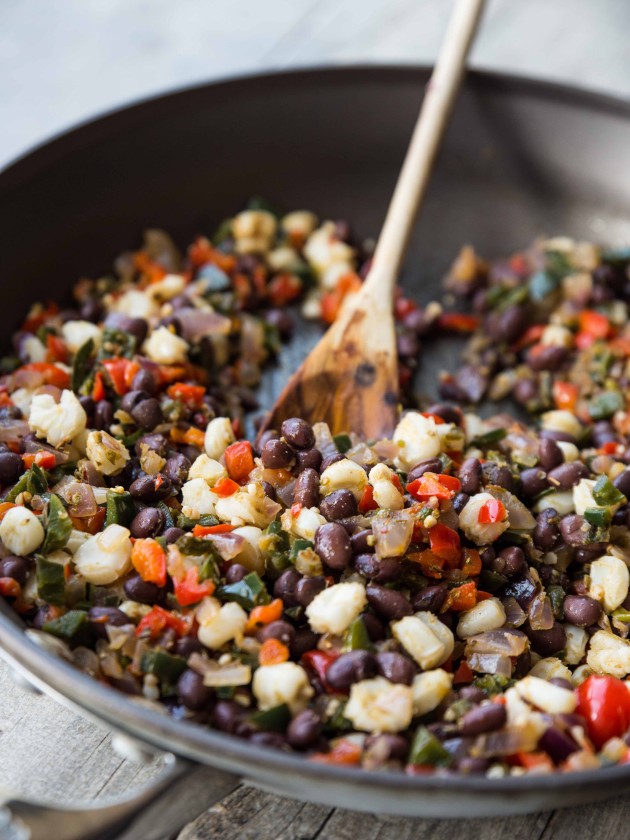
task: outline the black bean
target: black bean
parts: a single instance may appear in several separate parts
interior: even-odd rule
[[[489,703],[477,706],[465,713],[460,722],[460,730],[463,735],[475,736],[487,732],[502,728],[505,724],[507,720],[507,714],[504,704]]]
[[[257,638],[261,643],[268,639],[275,639],[280,641],[288,647],[291,647],[295,640],[296,634],[294,627],[286,621],[278,620],[262,627],[257,634]]]
[[[405,762],[409,752],[409,742],[401,735],[385,734],[369,735],[365,742],[365,749],[381,759],[382,763],[394,761],[401,762]]]
[[[16,581],[22,586],[26,583],[29,569],[29,562],[25,558],[11,555],[3,558],[0,562],[0,578],[11,578]]]
[[[173,491],[173,487],[171,481],[160,472],[156,475],[143,475],[134,480],[129,487],[129,491],[133,497],[145,502],[154,502],[162,500],[172,495]]]
[[[87,419],[87,428],[93,428],[94,412],[96,405],[95,400],[90,396],[79,396],[79,401],[81,405],[86,413]]]
[[[282,340],[287,341],[291,336],[295,326],[294,321],[290,313],[283,309],[269,309],[265,315],[265,319],[269,324],[277,329]]]
[[[575,548],[573,556],[574,562],[582,564],[590,563],[595,560],[598,559],[606,553],[606,543],[598,542]]]
[[[350,538],[352,553],[355,554],[369,553],[374,551],[374,544],[369,540],[372,536],[372,529],[361,529],[352,534]]]
[[[338,523],[332,522],[318,527],[315,536],[315,551],[323,562],[330,568],[340,570],[345,568],[350,564],[352,557],[352,550],[349,536],[345,528]]]
[[[320,473],[323,473],[329,466],[342,460],[344,460],[345,456],[338,452],[337,452],[323,458],[320,468]]]
[[[181,485],[186,482],[191,465],[190,461],[187,457],[180,453],[176,453],[168,458],[163,468],[164,474],[176,485]]]
[[[291,647],[291,654],[293,658],[297,660],[301,658],[303,654],[316,648],[320,638],[321,637],[307,627],[296,630],[295,640]]]
[[[151,397],[156,397],[158,390],[158,384],[156,376],[147,368],[141,368],[135,375],[132,380],[131,385],[132,389],[144,392]]]
[[[370,641],[374,642],[383,640],[386,636],[387,632],[384,623],[374,613],[366,612],[361,617],[369,637]]]
[[[536,519],[536,525],[532,534],[534,545],[539,549],[543,551],[550,551],[556,544],[560,538],[560,534],[558,525],[559,521],[559,514],[552,508],[548,508],[539,513]]]
[[[176,640],[173,646],[172,652],[177,655],[187,659],[192,653],[201,653],[203,649],[203,646],[197,638],[190,636],[185,636]]]
[[[286,739],[282,733],[275,731],[255,731],[247,736],[249,741],[254,744],[257,745],[275,749],[282,749],[286,744]]]
[[[322,732],[323,724],[320,716],[313,709],[306,709],[300,712],[291,720],[286,733],[288,743],[295,749],[302,750],[308,749],[316,745]]]
[[[300,473],[305,469],[310,468],[318,472],[319,472],[322,462],[322,455],[319,449],[298,450],[296,454],[296,460],[295,471],[298,475]]]
[[[487,698],[486,692],[475,686],[471,685],[462,687],[459,692],[460,697],[474,704],[480,703]]]
[[[340,656],[332,662],[326,671],[326,681],[332,688],[343,691],[349,689],[351,685],[362,680],[370,678],[376,674],[376,662],[373,654],[365,650],[353,650]]]
[[[495,563],[496,553],[492,545],[482,549],[480,553],[480,558],[482,562],[482,568],[488,569],[495,570]]]
[[[144,581],[140,575],[134,575],[124,582],[124,590],[127,597],[131,600],[144,604],[153,605],[162,601],[164,597],[164,590],[159,587],[155,584],[147,581]]]
[[[232,700],[221,700],[216,703],[212,712],[212,722],[214,726],[221,731],[233,734],[237,728],[247,715],[249,711]]]
[[[356,516],[358,512],[357,502],[351,491],[344,489],[334,491],[324,498],[320,505],[320,511],[323,516],[330,521]]]
[[[163,536],[167,544],[171,544],[177,541],[185,533],[183,529],[176,527],[172,527],[165,530],[162,536]]]
[[[524,331],[527,325],[528,318],[527,309],[522,306],[511,306],[501,312],[496,323],[495,337],[500,340],[508,343],[512,343],[518,339]]]
[[[286,607],[296,607],[298,604],[295,594],[296,585],[302,578],[295,568],[291,567],[281,573],[275,582],[274,587],[274,597],[281,599]]]
[[[600,617],[602,610],[601,605],[595,600],[587,596],[567,595],[563,603],[564,616],[566,621],[576,626],[583,627],[587,627],[596,624]]]
[[[304,607],[308,606],[315,597],[326,588],[326,581],[324,576],[315,576],[311,577],[303,577],[297,583],[295,589],[295,597],[299,605]]]
[[[459,773],[465,775],[476,775],[485,774],[491,765],[489,759],[479,758],[469,756],[465,756],[457,761],[456,768]]]
[[[603,446],[606,443],[617,440],[617,437],[613,428],[610,422],[605,420],[595,422],[591,430],[592,439],[594,446],[599,447]]]
[[[576,514],[570,514],[563,517],[560,521],[560,530],[564,541],[567,545],[574,546],[581,546],[589,543],[590,526],[584,517]]]
[[[375,655],[377,673],[391,682],[400,684],[411,685],[416,674],[417,670],[415,666],[409,658],[398,652],[394,651],[381,651]]]
[[[226,571],[225,575],[226,583],[229,584],[235,583],[240,581],[249,573],[246,567],[238,563],[231,563],[231,564]]]
[[[388,620],[397,620],[412,614],[413,610],[410,602],[405,596],[398,592],[376,584],[372,583],[367,586],[366,592],[368,601],[374,610]]]
[[[268,440],[262,450],[261,456],[264,467],[271,469],[290,469],[295,462],[294,452],[288,444],[279,439]]]
[[[156,536],[162,528],[164,523],[164,516],[161,510],[151,507],[147,507],[139,512],[132,520],[129,526],[132,538],[146,538]]]
[[[425,335],[429,326],[429,323],[425,313],[420,307],[418,307],[406,315],[403,320],[405,327],[413,330],[420,336]]]
[[[618,475],[613,481],[614,486],[625,496],[630,499],[630,469],[628,469]]]
[[[541,468],[547,472],[557,467],[563,463],[564,458],[562,450],[555,441],[547,438],[542,438],[539,443],[539,451],[538,455]]]
[[[511,470],[506,466],[491,461],[483,465],[482,470],[484,478],[484,484],[491,484],[499,486],[511,492],[514,486],[514,478]]]
[[[480,491],[483,472],[480,461],[476,458],[468,458],[463,461],[458,473],[458,477],[461,483],[461,488],[464,493],[470,495],[474,495]]]
[[[521,474],[521,489],[522,493],[526,498],[531,499],[537,496],[549,487],[547,475],[544,470],[538,467],[534,467],[524,470]]]
[[[559,431],[542,429],[539,436],[544,439],[550,439],[559,442],[566,442],[576,444],[577,442],[575,437],[568,433]]]
[[[454,496],[452,503],[453,509],[456,513],[460,513],[466,505],[470,499],[469,495],[465,493],[459,492]]]
[[[95,606],[88,611],[88,619],[93,630],[100,639],[108,639],[107,626],[118,627],[128,625],[132,623],[128,616],[117,607]]]
[[[163,414],[159,402],[156,398],[150,397],[139,402],[130,413],[136,423],[142,428],[150,431],[163,422]]]
[[[563,365],[569,354],[568,348],[552,345],[536,345],[535,353],[530,350],[527,356],[527,362],[530,368],[535,371],[556,371]]]
[[[188,709],[195,711],[200,711],[206,708],[212,700],[214,693],[212,688],[204,685],[202,676],[195,671],[188,669],[181,674],[177,684],[177,693],[180,700]]]
[[[289,444],[297,449],[310,449],[314,447],[315,443],[315,435],[310,424],[300,418],[291,418],[284,421],[281,426],[281,433],[284,438]]]
[[[446,587],[438,585],[432,585],[426,587],[422,590],[414,594],[412,600],[413,607],[415,611],[428,611],[437,614],[440,610],[446,597]]]
[[[526,406],[530,403],[536,401],[539,395],[539,385],[537,381],[532,379],[521,378],[515,383],[512,394],[515,400],[521,405]]]
[[[558,622],[554,622],[553,628],[546,630],[532,630],[527,624],[524,628],[530,640],[532,649],[537,653],[544,657],[552,655],[564,649],[566,642],[566,634],[562,625]]]
[[[580,748],[566,732],[557,727],[548,727],[539,740],[539,747],[543,749],[547,752],[554,762],[559,763],[564,761],[573,753]]]
[[[83,320],[95,323],[99,321],[103,313],[102,305],[98,299],[90,298],[83,303],[80,310],[80,315]]]
[[[419,478],[427,472],[431,472],[439,474],[443,471],[442,463],[439,458],[433,458],[418,463],[410,470],[407,476],[407,483],[411,483]]]
[[[320,500],[319,485],[319,475],[313,468],[306,468],[298,476],[295,484],[293,500],[295,504],[300,504],[304,507],[310,508],[318,505]]]
[[[361,554],[354,557],[353,561],[353,565],[357,572],[367,578],[375,582],[380,584],[392,582],[400,578],[404,570],[403,563],[397,558],[379,558],[374,554]]]
[[[502,562],[502,568],[496,570],[508,577],[523,573],[526,567],[526,561],[524,553],[522,549],[515,546],[511,546],[501,550],[499,557]]]
[[[566,490],[570,489],[577,484],[583,478],[588,477],[589,471],[585,464],[579,461],[564,463],[549,472],[548,477],[550,484],[562,490]]]
[[[428,409],[426,413],[439,416],[447,423],[453,423],[458,426],[462,426],[463,416],[461,410],[457,407],[441,403],[431,405]]]
[[[280,435],[276,429],[268,429],[262,433],[256,442],[256,452],[260,455],[264,447],[268,442],[272,440],[279,439]]]
[[[135,445],[136,455],[141,456],[143,451],[143,446],[147,446],[150,450],[154,451],[162,457],[166,456],[169,444],[167,438],[163,435],[159,433],[153,433],[149,434],[146,434],[139,438]]]
[[[108,430],[114,421],[114,413],[112,405],[108,400],[100,400],[95,404],[93,424],[96,430]]]
[[[150,398],[149,394],[141,390],[129,390],[121,399],[120,406],[122,410],[130,414],[137,405],[142,401]]]

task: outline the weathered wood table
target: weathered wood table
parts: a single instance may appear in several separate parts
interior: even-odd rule
[[[0,163],[61,128],[110,107],[162,90],[233,73],[336,62],[424,62],[432,60],[448,14],[447,0],[266,0],[262,3],[251,0],[153,0],[149,5],[143,0],[61,0],[47,4],[34,0],[0,4],[0,86],[4,115],[0,146]],[[487,840],[581,840],[587,838],[623,840],[629,836],[630,796],[596,806],[500,820],[445,821],[396,819],[304,804],[243,787],[184,829],[179,840],[270,840],[275,837],[284,840],[384,840],[468,838]],[[527,0],[491,0],[473,58],[474,65],[570,82],[630,97],[630,67],[627,43],[630,8],[628,0]],[[119,794],[145,782],[158,770],[156,764],[140,767],[118,757],[105,730],[42,697],[30,695],[12,683],[5,668],[0,666],[0,784],[28,794],[70,803]]]

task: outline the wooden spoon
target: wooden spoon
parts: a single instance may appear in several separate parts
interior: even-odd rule
[[[311,422],[326,421],[334,434],[352,431],[369,440],[392,436],[398,416],[398,372],[393,304],[397,278],[414,220],[426,190],[433,163],[463,76],[466,60],[484,5],[484,0],[457,0],[434,70],[427,86],[422,106],[377,245],[369,274],[361,288],[347,303],[337,319],[289,380],[262,429],[279,428],[284,419],[296,416]]]

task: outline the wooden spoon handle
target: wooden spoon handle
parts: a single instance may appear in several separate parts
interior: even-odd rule
[[[432,74],[428,83],[420,112],[394,192],[391,199],[375,252],[371,269],[364,286],[365,291],[389,306],[393,298],[402,259],[417,212],[426,190],[434,159],[462,80],[466,59],[486,0],[457,0]]]

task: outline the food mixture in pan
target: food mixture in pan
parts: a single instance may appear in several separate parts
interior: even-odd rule
[[[329,324],[365,275],[370,247],[352,243],[348,227],[299,211],[279,218],[258,204],[223,224],[213,239],[197,238],[182,256],[165,233],[150,231],[141,250],[120,256],[111,276],[77,283],[73,310],[46,303],[32,307],[2,364],[0,384],[0,590],[39,638],[87,673],[166,713],[321,762],[424,773],[508,775],[576,771],[629,761],[630,594],[630,415],[626,408],[630,373],[629,252],[607,252],[594,245],[559,238],[535,243],[528,251],[489,264],[465,247],[446,278],[444,299],[421,307],[401,294],[396,302],[402,393],[407,407],[391,440],[366,441],[292,418],[254,444],[244,439],[243,416],[257,408],[253,387],[294,326],[290,303]],[[461,368],[439,373],[440,404],[414,402],[413,375],[423,346],[430,365],[432,337],[450,332],[471,334]],[[475,403],[511,398],[511,413],[480,419]]]

